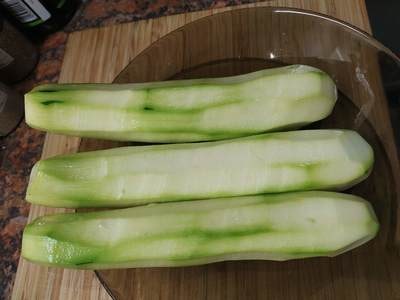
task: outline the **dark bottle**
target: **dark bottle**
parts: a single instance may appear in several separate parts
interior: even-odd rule
[[[23,35],[5,19],[0,14],[0,81],[7,83],[14,83],[26,77],[34,68],[38,59],[38,52],[36,47]]]
[[[72,17],[77,7],[78,2],[75,0],[0,0],[0,4],[4,10],[8,12],[13,18],[15,22],[25,32],[40,35],[44,35],[58,30],[64,26]]]

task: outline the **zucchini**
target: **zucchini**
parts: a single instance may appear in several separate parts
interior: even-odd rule
[[[31,203],[59,207],[123,207],[153,202],[200,199],[302,190],[325,189],[344,189],[362,180],[368,175],[373,163],[373,152],[371,147],[358,133],[348,130],[306,130],[265,134],[230,140],[214,142],[126,147],[61,156],[39,161],[32,170],[26,198]]]
[[[295,128],[324,118],[331,113],[337,97],[336,85],[327,74],[315,68],[301,65],[294,65],[285,67],[265,70],[238,76],[224,78],[187,80],[138,84],[50,84],[37,87],[25,95],[25,103],[26,121],[31,127],[52,132],[78,136],[129,141],[162,142],[182,142],[216,140],[250,135],[285,128]]]
[[[379,225],[372,208],[369,203],[359,197],[340,193],[312,191],[270,195],[264,195],[156,204],[124,209],[83,213],[58,214],[38,218],[25,228],[22,243],[22,256],[31,261],[53,266],[91,269],[196,265],[228,260],[247,260],[251,259],[284,260],[320,256],[335,256],[358,246],[373,238],[377,233]]]

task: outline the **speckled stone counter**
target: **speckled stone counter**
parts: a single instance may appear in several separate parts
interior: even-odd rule
[[[44,133],[30,128],[22,121],[15,131],[6,137],[0,138],[0,272],[0,299],[6,299],[10,297],[19,257],[22,231],[26,223],[29,210],[29,204],[24,199],[31,167],[40,157],[44,139]],[[65,27],[64,31],[60,31],[48,36],[40,46],[40,60],[34,72],[26,79],[14,87],[24,94],[37,84],[49,82],[57,82],[62,63],[65,46],[69,32],[83,29],[139,20],[144,19],[185,12],[252,2],[256,1],[224,0],[135,0],[118,0],[112,1],[100,0],[84,1],[69,24]]]

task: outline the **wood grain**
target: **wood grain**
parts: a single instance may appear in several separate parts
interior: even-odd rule
[[[295,0],[280,0],[235,7],[184,14],[101,28],[87,30],[70,34],[68,41],[60,79],[60,82],[111,82],[138,53],[169,32],[199,18],[227,10],[256,6],[282,6],[304,8],[331,15],[351,23],[367,31],[370,31],[364,0]],[[150,299],[168,294],[171,299],[182,298],[188,290],[193,299],[200,299],[204,295],[204,288],[207,287],[207,298],[212,299],[219,297],[231,299],[250,299],[251,295],[249,291],[265,282],[266,276],[262,264],[238,262],[237,264],[218,264],[202,267],[210,269],[209,276],[205,276],[195,268],[177,269],[163,273],[164,280],[181,279],[183,274],[190,284],[185,286],[160,285],[153,279],[157,272],[153,269],[143,270],[140,277],[136,278],[139,285],[130,299]],[[57,269],[38,266],[21,259],[19,265],[13,292],[13,299],[109,299],[110,297],[98,281],[93,272]],[[300,280],[303,289],[315,289],[315,298],[324,298],[333,299],[329,274],[324,271],[319,274],[322,280],[314,277],[318,272],[319,266],[317,262],[311,266],[316,271],[298,278],[291,277],[290,269],[305,263],[301,260],[290,264],[276,265],[274,277],[270,284],[282,290],[282,298],[287,300],[290,295],[284,293],[289,290],[291,280]],[[80,139],[57,135],[47,134],[42,157],[48,157],[64,153],[76,152],[80,144]],[[357,290],[350,290],[337,299],[343,299],[365,295],[369,283],[366,278],[363,285],[357,285]],[[349,274],[353,265],[359,263],[348,258],[339,266],[332,267],[331,272],[339,274]],[[59,212],[65,210],[46,208],[32,205],[29,220],[41,215]],[[346,277],[335,276],[344,289],[352,281]],[[257,297],[273,299],[273,293],[267,289]],[[90,146],[87,141],[83,148],[87,149],[101,146],[97,144]],[[378,118],[387,118],[387,111],[383,110]],[[223,276],[222,280],[216,281],[219,275]],[[237,268],[241,269],[239,273],[232,271]],[[121,278],[121,288],[125,284]],[[240,282],[238,278],[248,278]],[[320,286],[313,285],[317,280]],[[226,289],[227,286],[235,286],[231,289]],[[140,288],[141,283],[146,289]]]

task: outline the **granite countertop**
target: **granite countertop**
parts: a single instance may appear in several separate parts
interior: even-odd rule
[[[6,299],[10,297],[20,254],[20,246],[23,229],[27,221],[29,210],[29,205],[24,199],[31,168],[40,157],[45,135],[45,133],[29,128],[23,120],[13,133],[4,138],[0,139],[0,251],[0,299]],[[114,1],[100,0],[88,0],[82,4],[71,21],[63,30],[50,35],[40,44],[40,58],[35,70],[28,78],[14,87],[23,94],[38,84],[50,82],[57,82],[62,64],[66,41],[70,32],[95,27],[103,26],[172,14],[218,7],[255,2],[255,0],[150,0],[143,1],[137,0],[118,0]]]

